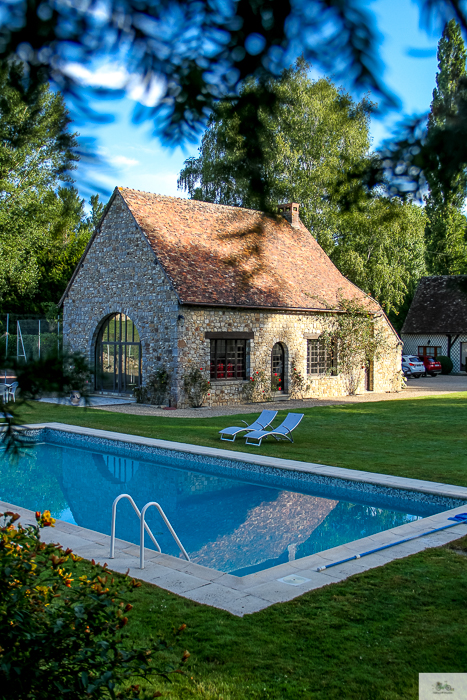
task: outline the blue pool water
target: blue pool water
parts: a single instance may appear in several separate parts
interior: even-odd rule
[[[84,449],[59,444],[39,443],[27,449],[17,462],[0,459],[0,499],[33,510],[50,509],[54,517],[110,535],[110,518],[112,502],[120,493],[130,493],[140,510],[148,501],[155,500],[161,504],[192,561],[221,571],[242,575],[296,559],[445,510],[447,505],[406,500],[382,505],[375,496],[370,504],[356,492],[350,492],[343,499],[341,491],[328,489],[326,494],[312,484],[302,483],[284,488],[284,480],[272,475],[268,483],[259,483],[257,475],[244,472],[242,477],[215,473],[191,462],[184,466],[180,457],[169,464],[167,459],[158,459],[135,453],[110,453],[93,447]],[[117,537],[139,544],[139,522],[127,501],[123,499],[118,506]],[[179,551],[154,508],[148,512],[147,521],[165,553],[179,556]],[[147,547],[153,545],[147,537]]]

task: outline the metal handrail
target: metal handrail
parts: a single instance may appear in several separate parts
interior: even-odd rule
[[[140,512],[131,496],[128,494],[120,494],[114,501],[112,505],[111,535],[110,552],[110,559],[114,558],[115,538],[116,512],[116,508],[119,501],[124,498],[128,499],[139,519],[141,520],[141,512]],[[161,549],[157,541],[148,526],[145,522],[144,526],[156,547],[159,553],[161,553]]]
[[[156,502],[149,502],[144,507],[141,513],[140,538],[140,568],[144,570],[144,529],[148,530],[145,520],[145,515],[148,508],[154,505],[158,510],[174,540],[185,557],[188,562],[190,558],[175,532],[164,512],[161,506]]]
[[[189,556],[184,548],[162,508],[157,502],[150,502],[146,504],[141,512],[140,512],[130,494],[120,494],[114,501],[112,505],[111,533],[110,554],[110,559],[114,558],[115,542],[116,514],[116,508],[119,501],[124,498],[128,499],[137,515],[140,520],[140,568],[144,570],[144,531],[146,530],[156,547],[158,552],[161,553],[161,548],[151,531],[145,520],[145,515],[148,508],[154,506],[157,508],[169,531],[179,548],[188,562],[190,560]]]

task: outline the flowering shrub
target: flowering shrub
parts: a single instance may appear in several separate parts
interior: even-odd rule
[[[281,380],[277,373],[276,373],[272,375],[271,380],[271,391],[274,392],[282,391]]]
[[[123,643],[127,635],[122,633],[133,605],[126,602],[127,593],[142,584],[127,577],[114,578],[101,567],[94,565],[91,575],[80,575],[83,568],[71,550],[62,551],[58,545],[41,543],[39,528],[53,526],[55,522],[49,511],[36,514],[37,525],[15,526],[20,515],[10,512],[0,513],[0,640],[0,695],[2,699],[41,700],[73,700],[109,698],[141,698],[158,697],[160,693],[143,693],[139,687],[128,683],[138,677],[148,679],[157,674],[165,676],[175,668],[160,671],[153,666],[154,650],[133,648]],[[184,652],[180,663],[185,663],[190,653]],[[184,629],[183,624],[176,636]]]
[[[304,395],[309,391],[310,385],[306,380],[304,376],[296,367],[295,361],[292,364],[292,369],[290,379],[290,394],[291,398],[298,399],[303,399]]]
[[[271,376],[262,370],[258,370],[250,377],[248,383],[242,386],[242,395],[247,402],[263,402],[272,400],[271,392],[272,388]]]
[[[206,379],[203,373],[203,368],[193,367],[183,375],[183,389],[189,404],[192,407],[201,407],[211,387],[209,380]]]

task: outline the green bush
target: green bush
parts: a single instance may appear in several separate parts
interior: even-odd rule
[[[201,407],[211,387],[209,382],[203,374],[203,368],[193,367],[185,373],[183,377],[183,389],[189,404],[192,408]]]
[[[295,399],[303,399],[304,395],[309,391],[310,387],[310,383],[306,381],[306,379],[302,373],[298,370],[296,366],[298,363],[294,361],[292,364],[292,368],[290,380],[290,396]]]
[[[453,368],[453,364],[452,359],[446,356],[438,356],[436,359],[441,363],[442,369],[442,375],[446,375],[450,374]]]
[[[171,375],[167,369],[160,367],[152,374],[148,378],[146,385],[136,388],[133,390],[137,403],[156,405],[160,405],[164,403],[168,400],[168,395],[170,388]]]
[[[55,544],[46,544],[40,541],[40,528],[55,525],[49,511],[36,514],[37,525],[14,526],[20,516],[11,512],[0,513],[0,589],[0,697],[4,700],[73,700],[111,698],[148,698],[160,695],[152,690],[149,696],[133,683],[136,678],[151,679],[157,674],[165,676],[175,670],[175,666],[160,669],[153,667],[155,650],[132,647],[123,631],[128,622],[128,615],[132,607],[126,600],[129,591],[142,584],[127,577],[114,576],[93,562],[91,573],[69,549],[64,552]],[[185,651],[179,663],[184,663],[190,654]],[[175,633],[177,638],[183,630],[183,625]],[[158,651],[166,644],[160,639]]]

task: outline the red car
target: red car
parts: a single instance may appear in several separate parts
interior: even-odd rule
[[[423,362],[425,369],[425,376],[429,375],[433,377],[442,372],[442,367],[440,362],[434,358],[429,356],[419,356],[419,359]]]

